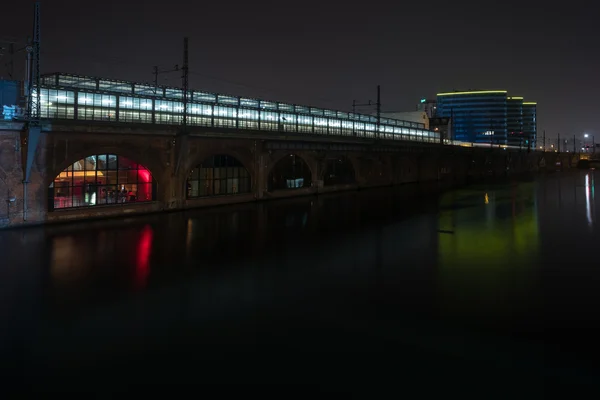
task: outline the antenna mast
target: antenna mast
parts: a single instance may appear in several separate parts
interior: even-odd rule
[[[183,69],[182,81],[183,91],[183,119],[182,123],[184,131],[187,127],[188,105],[189,79],[189,68],[188,45],[188,39],[186,36],[184,39],[184,44],[183,65],[182,69]]]
[[[34,8],[34,14],[33,35],[32,40],[27,47],[27,73],[25,77],[27,86],[25,92],[26,96],[26,107],[24,128],[21,134],[21,153],[23,176],[23,204],[22,208],[23,216],[23,221],[27,221],[28,209],[28,200],[27,191],[33,162],[41,135],[41,125],[40,120],[41,116],[40,85],[40,44],[41,40],[40,27],[40,2],[36,2]]]
[[[35,126],[39,125],[41,104],[40,97],[40,43],[41,39],[40,26],[40,2],[36,2],[34,8],[34,16],[33,37],[31,42],[27,48],[28,60],[27,89],[27,110],[26,119],[29,126]]]
[[[380,85],[378,85],[377,88],[377,101],[376,105],[377,117],[377,138],[380,138],[381,134],[380,130],[381,116],[381,96]]]
[[[177,135],[175,140],[174,138],[175,150],[175,176],[179,173],[182,162],[182,158],[188,150],[188,107],[189,85],[189,68],[188,45],[188,37],[184,37],[184,41],[182,74],[183,110],[182,126]]]

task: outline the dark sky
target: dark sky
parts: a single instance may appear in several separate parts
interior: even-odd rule
[[[597,97],[600,90],[600,27],[596,18],[600,7],[591,2],[569,2],[485,1],[471,2],[337,1],[188,1],[134,2],[106,0],[100,2],[70,1],[42,1],[42,73],[59,71],[140,81],[151,81],[154,64],[166,68],[182,63],[182,41],[186,34],[190,39],[191,84],[192,88],[348,110],[354,100],[375,100],[376,85],[382,85],[383,110],[413,110],[421,97],[434,97],[437,92],[458,89],[504,89],[538,103],[538,132],[546,130],[548,136],[594,133],[600,138]],[[32,1],[2,1],[0,36],[26,37],[31,30]],[[161,75],[161,83],[179,86],[179,74]]]

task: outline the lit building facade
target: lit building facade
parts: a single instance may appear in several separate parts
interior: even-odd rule
[[[477,143],[506,144],[507,138],[507,92],[500,90],[476,91],[442,93],[438,94],[437,108],[438,116],[452,118],[452,134],[454,140]]]
[[[535,145],[536,128],[535,123],[535,108],[531,109],[536,103],[524,102],[522,97],[509,97],[506,90],[482,90],[480,91],[472,91],[437,93],[437,117],[452,118],[452,139],[467,142],[520,146],[526,147]]]
[[[508,136],[507,141],[509,145],[523,147],[527,147],[529,144],[525,138],[523,132],[523,97],[507,97],[507,124]]]
[[[439,142],[439,136],[425,128],[425,122],[403,121],[383,117],[378,120],[376,116],[249,98],[192,90],[187,91],[187,125],[215,128],[227,128],[241,130],[282,132],[300,134],[349,136],[425,142]],[[45,119],[117,122],[121,123],[154,124],[177,126],[183,124],[184,106],[182,89],[76,75],[59,73],[42,76],[40,91],[40,118]]]
[[[69,166],[57,176],[49,187],[48,198],[48,210],[64,209],[105,205],[126,205],[133,202],[150,202],[156,200],[156,184],[150,172],[146,167],[124,157],[112,154],[95,154],[84,158]]]
[[[537,142],[537,102],[523,102],[523,134],[534,147]]]

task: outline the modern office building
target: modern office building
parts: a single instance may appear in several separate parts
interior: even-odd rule
[[[487,91],[470,91],[460,92],[438,93],[437,109],[439,117],[451,117],[453,122],[452,138],[459,141],[496,144],[506,144],[507,136],[507,109],[506,104],[507,92],[500,90],[489,90]]]
[[[507,144],[515,146],[526,147],[530,144],[528,142],[525,138],[523,132],[523,97],[507,97],[507,131],[508,135],[507,140]]]
[[[532,104],[523,102],[523,97],[509,97],[506,90],[476,90],[470,91],[438,93],[437,98],[437,117],[452,118],[452,139],[467,142],[488,143],[496,145],[506,144],[527,147],[530,142],[535,145],[535,127],[529,127],[529,131],[525,131],[525,105]]]
[[[535,146],[537,142],[537,102],[523,102],[523,134],[532,145]]]

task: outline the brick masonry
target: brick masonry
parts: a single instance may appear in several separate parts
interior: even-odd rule
[[[194,132],[188,137],[178,137],[176,131],[158,127],[128,128],[92,125],[62,125],[46,126],[38,147],[28,189],[28,211],[25,219],[23,212],[23,174],[21,163],[20,127],[12,125],[4,129],[0,126],[0,227],[80,219],[97,218],[143,212],[149,212],[207,206],[369,187],[437,180],[450,180],[458,182],[477,176],[535,171],[542,165],[555,170],[556,160],[563,157],[562,166],[573,166],[577,161],[565,154],[510,152],[499,149],[466,148],[433,144],[391,144],[375,148],[369,143],[359,143],[351,138],[346,142],[354,142],[355,150],[327,150],[328,138],[267,137],[216,132]],[[48,187],[55,177],[70,164],[89,155],[104,153],[118,154],[136,161],[148,167],[157,183],[157,202],[150,204],[137,204],[125,207],[103,207],[47,212]],[[185,196],[186,178],[191,170],[210,155],[227,154],[238,159],[250,173],[252,188],[251,194],[187,200]],[[268,176],[279,160],[292,153],[301,157],[311,169],[313,186],[297,190],[267,191]],[[341,153],[352,162],[356,175],[356,184],[325,187],[322,184],[327,158],[337,158]],[[313,149],[297,147],[303,141],[312,143]],[[267,144],[276,142],[278,150],[269,150]],[[315,143],[321,145],[325,150],[316,149]]]

